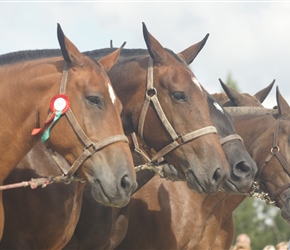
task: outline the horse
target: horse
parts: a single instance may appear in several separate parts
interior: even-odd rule
[[[179,115],[183,113],[182,111],[173,116],[171,113],[172,111],[168,110],[169,106],[164,104],[172,103],[183,104],[182,98],[190,99],[190,105],[182,105],[185,109],[189,106],[193,105],[191,96],[185,98],[183,92],[180,91],[187,86],[177,86],[182,84],[189,85],[187,89],[188,93],[194,92],[191,94],[194,95],[195,91],[198,96],[207,95],[205,91],[200,92],[201,85],[197,84],[197,80],[193,77],[194,83],[191,81],[192,74],[189,70],[187,65],[181,60],[180,55],[191,62],[196,56],[202,48],[207,39],[205,39],[183,51],[179,56],[163,48],[159,43],[147,30],[146,26],[144,24],[143,29],[144,37],[149,50],[155,60],[154,73],[154,85],[158,85],[158,91],[160,102],[164,108],[164,113],[169,114],[167,118],[173,125],[178,124],[181,116],[184,122],[188,118]],[[149,60],[149,53],[145,50],[137,50],[138,54],[134,51],[128,50],[128,54],[123,52],[127,50],[122,49],[122,51],[118,61],[112,68],[109,73],[110,77],[118,96],[122,96],[121,100],[123,104],[122,118],[124,127],[126,134],[130,134],[133,131],[138,132],[139,117],[142,109],[142,104],[144,101],[144,95],[146,91],[146,77],[147,66],[146,59]],[[146,117],[146,122],[144,129],[144,136],[141,137],[148,145],[153,147],[154,145],[148,142],[157,140],[157,145],[164,144],[171,139],[166,137],[166,141],[162,142],[163,138],[157,137],[155,133],[150,133],[147,131],[146,124],[151,120],[154,124],[154,130],[158,131],[162,135],[167,131],[162,131],[163,127],[154,111],[155,106],[151,105],[148,109],[148,113]],[[35,166],[39,160],[37,152],[35,155],[31,155],[25,159],[24,166],[30,166],[31,169],[35,169]],[[180,92],[165,93],[165,98],[160,98],[159,92],[162,93],[161,82],[163,87],[167,86],[172,91],[172,88],[179,88]],[[104,216],[100,217],[99,224],[103,224],[103,232],[105,227],[111,223],[114,218]],[[9,206],[11,212],[10,221],[11,229],[12,234],[18,233],[14,221],[12,206]],[[253,166],[252,162],[247,163],[249,166],[244,176],[247,178],[251,178],[252,171],[255,171],[255,165]],[[170,79],[165,74],[161,76],[159,71],[166,69],[170,74]],[[52,51],[48,51],[48,54],[43,51],[44,56],[60,53],[54,50]],[[110,208],[100,205],[98,205],[106,211],[108,210],[119,211],[119,209]],[[35,56],[35,52],[24,52],[27,57]],[[100,55],[100,50],[88,53],[83,53],[91,56],[91,54]],[[222,170],[218,170],[218,176],[216,176],[217,182],[221,178]],[[168,127],[168,123],[163,115],[160,120],[166,123],[166,128]],[[95,203],[94,209],[95,213],[101,212]],[[174,82],[174,84],[170,81],[174,79],[180,79],[181,83]],[[170,157],[177,157],[177,162],[179,158],[173,151],[169,154],[174,154]],[[204,113],[198,112],[199,118],[197,124]],[[57,200],[56,193],[61,193],[56,191],[50,195],[53,195]],[[218,186],[211,189],[210,187],[209,192],[215,191]],[[105,54],[110,53],[116,49],[114,49],[110,51],[105,50]],[[122,86],[118,81],[124,78]],[[21,230],[30,229],[27,225]],[[187,144],[180,145],[179,149],[186,146]],[[156,109],[160,114],[160,109],[158,105]],[[38,237],[34,234],[34,243]],[[191,109],[198,111],[198,106]],[[202,138],[196,138],[196,140],[200,142]],[[49,200],[49,195],[47,194],[44,196]],[[109,219],[107,223],[103,223],[105,219]],[[85,192],[89,187],[90,186],[85,186]],[[152,94],[149,90],[146,95]],[[70,213],[63,213],[62,216],[66,215]],[[151,97],[154,99],[157,93]],[[94,203],[90,195],[90,201]],[[32,212],[35,206],[30,208]],[[181,100],[175,100],[173,97],[178,99],[181,98]],[[123,59],[121,64],[119,59]],[[157,105],[155,100],[153,105]],[[81,211],[86,211],[83,207]],[[32,223],[28,219],[27,223]],[[134,98],[135,103],[131,102]],[[133,90],[136,92],[130,94]],[[27,214],[25,217],[30,218]],[[86,237],[87,239],[87,234],[85,231]],[[140,65],[143,65],[141,69]],[[247,161],[245,156],[245,162]],[[57,219],[63,219],[61,217]]]
[[[149,33],[145,24],[143,23],[143,34],[147,49],[122,49],[119,59],[108,74],[115,90],[123,105],[122,118],[124,129],[127,136],[135,131],[148,147],[152,147],[157,153],[153,160],[163,157],[178,169],[181,174],[185,177],[189,186],[201,192],[211,193],[216,191],[227,177],[229,169],[215,129],[210,118],[207,100],[207,93],[188,66],[194,60],[205,44],[209,35],[207,34],[203,40],[189,47],[177,54],[170,50],[165,48]],[[102,50],[88,51],[83,54],[97,59],[115,51],[114,47]],[[58,50],[43,51],[46,57],[60,54]],[[36,57],[33,50],[24,53],[26,57]],[[211,160],[205,156],[210,152],[215,160]]]
[[[194,192],[188,192],[183,183],[179,182],[174,184],[156,178],[134,194],[129,204],[129,221],[128,232],[124,240],[117,249],[179,249],[183,248],[190,249],[230,249],[233,239],[234,229],[232,211],[248,196],[242,195],[235,195],[223,192],[207,195]],[[273,203],[281,209],[281,214],[285,220],[290,221],[289,196],[289,173],[288,164],[289,160],[288,153],[289,117],[290,107],[277,89],[277,110],[258,107],[235,107],[227,110],[234,118],[234,122],[237,132],[241,135],[250,154],[256,162],[258,167],[258,172],[254,180],[260,184],[260,190],[256,187],[249,191],[249,195],[254,195],[255,191],[268,202]]]
[[[137,185],[133,161],[127,138],[124,133],[120,114],[122,107],[121,103],[114,92],[107,72],[118,59],[121,48],[108,56],[102,58],[98,62],[80,53],[76,46],[65,36],[59,23],[57,29],[58,40],[61,48],[61,55],[47,58],[40,58],[33,60],[12,61],[8,64],[6,60],[0,61],[2,113],[1,128],[1,141],[4,143],[1,148],[1,185],[21,160],[35,145],[39,145],[60,161],[66,162],[68,167],[61,177],[66,182],[76,179],[81,180],[78,188],[69,193],[70,198],[81,201],[78,193],[85,182],[90,184],[93,198],[102,204],[121,207],[127,204],[133,191]],[[39,171],[38,176],[45,177],[53,175],[56,171],[54,165],[49,164],[44,166],[46,173]],[[42,186],[50,184],[57,180],[56,178],[43,178]],[[4,218],[1,201],[1,238],[4,223],[9,226]],[[24,211],[26,204],[25,197],[21,197],[20,214]],[[44,161],[44,154],[40,154],[36,166],[36,170]],[[35,188],[35,181],[23,183],[30,184],[31,188]],[[48,216],[38,210],[42,217]],[[17,92],[17,103],[13,98]],[[73,210],[71,216],[78,217]],[[1,186],[2,191],[8,186]],[[13,240],[18,240],[15,233]],[[59,168],[56,174],[61,175]],[[50,203],[50,211],[54,209]],[[33,218],[34,214],[28,219]]]
[[[89,187],[84,192],[82,209],[79,221],[73,236],[67,245],[64,249],[113,249],[117,247],[125,236],[130,218],[130,205],[119,209],[109,208],[93,203],[90,194]],[[212,119],[222,141],[224,150],[231,168],[231,173],[228,180],[223,184],[223,188],[231,192],[245,192],[251,187],[252,181],[256,172],[256,164],[250,157],[245,147],[238,136],[233,126],[232,120],[228,113],[221,107],[212,96],[208,94],[208,101]],[[160,178],[153,173],[155,172],[148,173],[143,178],[139,176],[137,172],[138,189],[147,189],[148,185],[150,186],[153,178],[158,181]],[[135,164],[142,164],[142,157],[135,154],[133,156]],[[176,183],[178,189],[178,182],[172,182],[168,180],[162,179],[165,182],[170,182],[173,187]],[[107,223],[98,223],[101,218],[106,218]],[[94,213],[89,213],[89,211],[94,211]],[[186,186],[185,188],[191,192]],[[151,152],[145,151],[149,154]],[[171,174],[177,174],[176,172]]]

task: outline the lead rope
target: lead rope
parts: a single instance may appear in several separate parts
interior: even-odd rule
[[[30,186],[31,189],[35,189],[40,186],[43,188],[44,188],[48,185],[52,184],[53,183],[60,183],[69,184],[73,181],[77,181],[83,183],[85,183],[82,178],[76,177],[72,176],[74,177],[63,176],[62,174],[62,176],[58,176],[52,177],[54,176],[49,177],[37,178],[33,178],[29,181],[24,181],[17,183],[9,184],[0,186],[0,191],[5,190],[17,188],[26,187]]]

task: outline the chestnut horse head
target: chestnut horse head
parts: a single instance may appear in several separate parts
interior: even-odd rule
[[[65,36],[59,24],[57,31],[59,44],[61,48],[62,56],[41,58],[5,64],[0,67],[1,76],[2,112],[2,126],[1,139],[6,145],[9,140],[9,146],[2,149],[2,164],[9,165],[10,169],[5,168],[1,169],[2,182],[12,169],[40,138],[54,151],[63,156],[72,167],[66,174],[70,176],[76,172],[78,174],[91,184],[94,198],[105,205],[122,206],[127,204],[133,191],[136,187],[136,176],[127,138],[124,134],[120,116],[122,106],[115,94],[106,72],[111,68],[118,58],[120,50],[101,59],[97,62],[79,52],[75,45]],[[17,93],[17,102],[14,100]]]
[[[265,133],[265,137],[270,135],[272,135],[272,141],[270,145],[270,152],[268,151],[268,156],[265,158],[264,163],[258,173],[257,178],[258,183],[260,183],[261,187],[265,192],[269,193],[271,200],[275,202],[276,206],[280,208],[282,217],[290,223],[290,184],[289,186],[290,178],[289,136],[290,130],[290,108],[288,104],[279,91],[277,86],[277,93],[276,97],[277,99],[278,115],[276,118],[276,122],[272,122],[272,131],[269,127]],[[270,138],[268,141],[270,142]]]
[[[148,31],[143,23],[143,34],[147,49],[123,50],[118,61],[108,74],[113,84],[115,90],[123,105],[122,117],[125,131],[128,135],[135,131],[148,147],[152,147],[157,153],[153,161],[162,156],[178,170],[187,181],[189,187],[201,192],[211,193],[217,191],[228,175],[228,165],[211,120],[207,99],[207,93],[197,79],[188,66],[195,58],[206,42],[208,35],[200,42],[191,46],[178,54],[164,48]],[[90,55],[99,54],[100,50],[85,52]],[[111,49],[105,49],[102,53],[108,53]]]

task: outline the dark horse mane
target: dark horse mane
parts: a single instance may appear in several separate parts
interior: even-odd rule
[[[0,55],[0,65],[4,65],[16,63],[30,60],[34,60],[42,58],[46,58],[58,56],[61,56],[62,54],[60,49],[42,49],[38,50],[26,50],[8,53],[6,54]],[[104,48],[102,49],[95,50],[83,52],[81,52],[85,55],[89,57],[96,62],[97,62],[95,58],[98,57],[103,57],[116,50],[118,48]],[[148,55],[148,50],[146,49],[125,49],[123,48],[120,54],[120,56],[129,56],[127,57],[133,56]],[[181,61],[176,55],[175,53],[168,49],[165,49],[174,56],[177,60]]]
[[[123,56],[131,57],[129,56],[138,56],[147,55],[149,54],[147,49],[127,49],[123,48],[120,54],[121,58]],[[101,49],[95,50],[83,52],[84,55],[95,57],[101,57],[106,55],[116,50],[118,48],[105,48]],[[163,48],[178,60],[178,61],[182,62],[180,58],[171,50],[166,48]]]
[[[29,50],[13,52],[1,55],[0,58],[0,65],[4,65],[16,63],[30,60],[34,60],[42,58],[46,58],[58,56],[61,56],[62,54],[60,49],[44,49],[40,50]]]
[[[104,49],[100,49],[89,51],[83,52],[84,55],[95,57],[98,56],[98,57],[102,57],[110,53],[111,53],[117,49],[118,48],[102,48]],[[123,48],[120,54],[120,56],[135,56],[144,55],[148,55],[148,50],[146,49],[127,49]]]

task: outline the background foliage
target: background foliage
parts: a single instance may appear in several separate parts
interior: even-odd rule
[[[244,233],[248,234],[251,239],[252,243],[252,250],[262,250],[264,246],[269,245],[275,245],[282,241],[289,241],[290,237],[290,225],[282,218],[280,214],[280,210],[276,207],[268,205],[263,201],[256,198],[246,198],[238,207],[234,212],[235,232],[235,238],[239,233]]]

